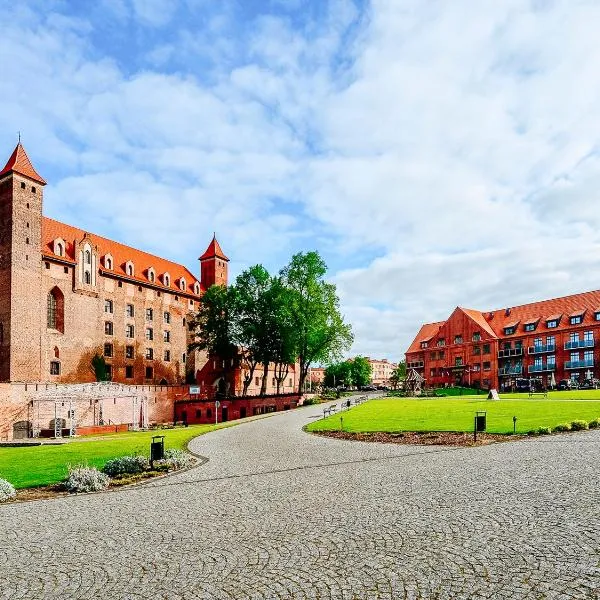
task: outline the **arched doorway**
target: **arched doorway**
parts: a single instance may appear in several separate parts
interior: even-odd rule
[[[18,421],[13,424],[13,439],[24,439],[30,437],[32,428],[32,423],[29,421]]]

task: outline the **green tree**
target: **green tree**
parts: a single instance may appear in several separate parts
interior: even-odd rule
[[[372,367],[367,358],[361,356],[357,356],[351,361],[352,369],[352,374],[353,384],[360,387],[370,384],[372,373]]]
[[[327,268],[317,251],[295,254],[289,263],[281,272],[282,283],[290,290],[289,308],[294,331],[296,355],[300,366],[298,382],[298,390],[301,394],[311,363],[329,362],[341,356],[345,350],[349,348],[353,340],[351,326],[345,323],[339,309],[339,300],[336,293],[335,285],[323,281]]]
[[[236,287],[229,287],[213,285],[204,294],[200,299],[198,313],[190,325],[194,335],[194,340],[189,346],[190,352],[198,349],[207,351],[210,357],[222,359],[218,363],[222,366],[223,378],[225,382],[225,393],[229,396],[229,376],[238,353],[236,341],[236,320],[233,318],[236,310],[237,292]]]
[[[235,283],[236,293],[236,306],[235,317],[237,321],[237,342],[240,346],[248,370],[245,375],[243,382],[245,396],[252,380],[256,368],[260,363],[263,368],[263,375],[261,384],[260,395],[264,396],[266,392],[270,363],[276,360],[278,341],[280,337],[278,319],[279,308],[277,302],[276,282],[262,265],[255,265],[238,276]]]
[[[397,389],[406,376],[406,361],[400,361],[397,367],[393,371],[390,377],[390,383],[393,389]]]

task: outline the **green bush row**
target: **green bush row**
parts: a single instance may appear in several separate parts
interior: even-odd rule
[[[556,425],[554,428],[546,427],[541,427],[527,432],[527,435],[547,435],[553,433],[557,433],[573,431],[580,431],[590,429],[596,429],[600,428],[600,417],[588,422],[584,420],[575,420],[569,423],[569,422]]]

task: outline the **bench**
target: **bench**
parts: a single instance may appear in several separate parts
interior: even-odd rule
[[[537,392],[529,391],[528,396],[529,394],[529,398],[533,397],[534,396],[542,396],[545,398],[547,398],[548,393],[547,391]]]

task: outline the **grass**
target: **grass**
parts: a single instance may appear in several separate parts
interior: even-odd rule
[[[17,489],[49,485],[62,481],[66,477],[68,465],[86,464],[100,468],[111,458],[127,455],[149,455],[150,442],[154,435],[165,435],[165,448],[185,449],[191,439],[208,432],[237,424],[236,420],[216,425],[193,425],[186,427],[154,431],[132,432],[88,438],[75,439],[61,445],[48,445],[24,447],[0,447],[0,477],[10,481]]]
[[[343,431],[352,432],[447,431],[465,432],[473,430],[475,411],[487,411],[487,431],[491,433],[513,433],[513,416],[517,417],[516,433],[524,433],[540,427],[553,427],[561,423],[582,419],[587,421],[600,417],[600,394],[596,390],[596,398],[574,399],[563,396],[563,400],[547,399],[528,399],[526,394],[514,394],[515,398],[502,395],[500,401],[488,401],[479,397],[408,399],[401,398],[372,400],[351,409],[311,423],[307,427],[308,431],[340,430],[340,417],[343,417]]]

